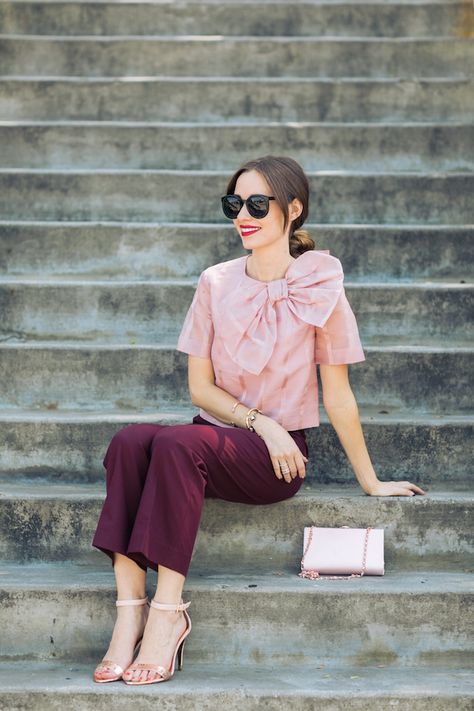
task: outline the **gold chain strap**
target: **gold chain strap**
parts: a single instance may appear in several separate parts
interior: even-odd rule
[[[312,540],[313,526],[311,526],[309,532],[308,541],[301,562],[301,571],[298,576],[314,580],[315,579],[328,580],[332,579],[349,580],[353,578],[361,577],[365,574],[369,531],[374,527],[369,526],[366,529],[364,547],[362,568],[361,573],[356,574],[354,573],[348,576],[325,576],[324,578],[320,576],[319,572],[313,569],[308,570],[304,570],[304,560]],[[341,526],[341,528],[349,528],[349,526]]]

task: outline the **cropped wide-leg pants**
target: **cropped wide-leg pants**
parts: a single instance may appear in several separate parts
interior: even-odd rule
[[[215,498],[247,504],[272,504],[289,498],[296,494],[304,480],[298,474],[290,483],[276,477],[266,443],[255,432],[237,427],[221,427],[196,415],[190,424],[162,425],[151,423],[130,424],[118,431],[110,441],[103,463],[106,470],[106,496],[92,543],[112,559],[114,551],[128,556],[146,571],[149,566],[157,572],[159,564],[187,575],[200,522],[204,498]],[[306,458],[308,454],[305,429],[288,432]]]

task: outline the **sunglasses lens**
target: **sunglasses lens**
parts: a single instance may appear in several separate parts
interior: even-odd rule
[[[249,214],[256,218],[261,218],[267,215],[269,208],[269,202],[265,195],[254,195],[249,198],[247,205]]]
[[[222,205],[224,213],[228,218],[233,219],[238,215],[242,206],[242,203],[238,197],[233,195],[227,195],[222,198]]]

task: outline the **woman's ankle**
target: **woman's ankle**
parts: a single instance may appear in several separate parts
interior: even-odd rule
[[[116,581],[117,595],[116,600],[134,600],[146,598],[146,572],[142,569],[132,560],[126,556],[118,553],[114,553],[114,570]]]

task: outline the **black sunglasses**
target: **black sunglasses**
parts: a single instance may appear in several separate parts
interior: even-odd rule
[[[269,211],[269,200],[275,200],[275,197],[258,194],[250,195],[245,201],[238,194],[229,194],[221,197],[223,211],[226,217],[230,219],[235,219],[245,203],[249,214],[256,219],[260,219],[266,216]]]

